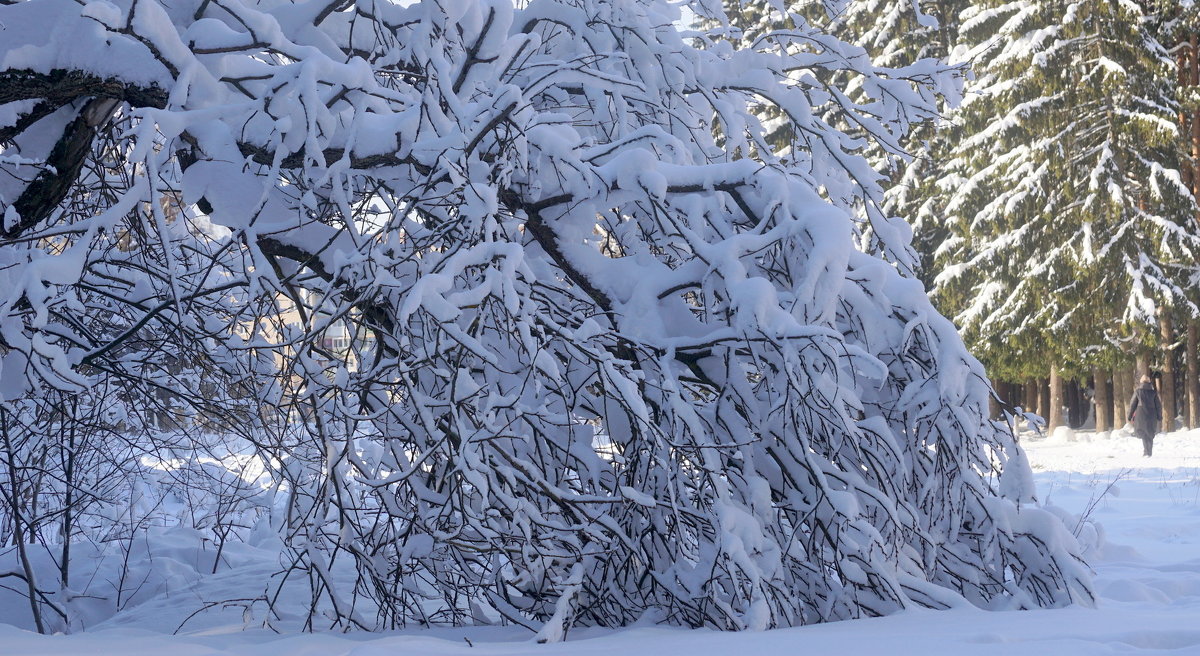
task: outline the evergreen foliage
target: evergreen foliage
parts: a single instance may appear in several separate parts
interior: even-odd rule
[[[1022,372],[1045,371],[1047,357],[1080,365],[1156,333],[1158,309],[1179,306],[1195,312],[1188,295],[1200,245],[1192,221],[1196,206],[1178,171],[1177,101],[1172,58],[1155,36],[1154,22],[1137,3],[1108,0],[1063,3],[1041,0],[1032,2],[977,2],[963,13],[958,58],[972,64],[977,76],[961,109],[954,114],[954,144],[937,182],[936,201],[951,236],[937,248],[935,293],[941,307],[956,320],[974,351],[992,366],[992,373],[1017,376]]]

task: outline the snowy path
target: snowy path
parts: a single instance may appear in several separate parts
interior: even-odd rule
[[[569,642],[552,646],[527,643],[528,635],[504,629],[450,631],[412,635],[305,635],[282,637],[268,633],[213,629],[201,634],[168,637],[156,632],[171,629],[162,604],[146,604],[140,617],[127,618],[123,628],[70,636],[43,637],[0,624],[0,655],[100,654],[194,656],[224,654],[242,656],[377,656],[400,654],[441,656],[588,655],[652,656],[681,653],[688,656],[804,654],[1044,654],[1056,656],[1155,653],[1200,654],[1200,431],[1175,433],[1159,439],[1154,459],[1141,458],[1139,441],[1126,437],[1098,438],[1085,432],[1077,439],[1026,440],[1041,498],[1076,514],[1094,504],[1093,517],[1101,522],[1106,537],[1094,556],[1100,602],[1097,609],[1075,608],[1035,612],[913,611],[890,617],[751,634],[729,634],[642,627],[618,632],[575,632]]]

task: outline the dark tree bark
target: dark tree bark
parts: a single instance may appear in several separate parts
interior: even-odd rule
[[[1200,330],[1195,319],[1188,320],[1185,358],[1186,366],[1185,386],[1187,401],[1187,423],[1189,428],[1195,428],[1200,427],[1200,365],[1197,358],[1198,337],[1200,337]]]
[[[1160,325],[1162,348],[1161,391],[1163,430],[1168,432],[1175,430],[1175,419],[1177,415],[1176,395],[1174,340],[1174,333],[1172,320],[1168,311],[1162,311],[1160,318]]]
[[[1138,385],[1143,377],[1151,374],[1149,357],[1145,348],[1139,348],[1135,358],[1133,374],[1133,379],[1131,382],[1131,390]]]
[[[1048,430],[1053,430],[1058,427],[1065,425],[1063,411],[1063,382],[1057,364],[1050,367],[1048,386],[1048,405],[1047,426]]]
[[[1128,366],[1119,364],[1112,370],[1113,389],[1113,418],[1114,428],[1119,428],[1124,426],[1127,422],[1127,404],[1131,391],[1127,385],[1126,379],[1128,372]]]

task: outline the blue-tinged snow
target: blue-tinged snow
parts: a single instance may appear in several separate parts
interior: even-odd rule
[[[910,610],[892,616],[762,632],[723,633],[642,626],[621,630],[575,629],[559,644],[536,644],[530,631],[519,627],[490,626],[371,634],[277,633],[261,628],[264,619],[251,601],[276,567],[269,550],[242,543],[227,551],[216,574],[210,572],[213,550],[198,533],[180,529],[159,533],[135,548],[131,558],[154,561],[127,609],[76,635],[44,637],[10,624],[29,625],[22,604],[11,592],[0,590],[0,640],[5,655],[121,654],[125,656],[192,655],[306,656],[419,654],[423,656],[554,656],[687,654],[693,656],[816,654],[923,656],[958,653],[1056,655],[1200,653],[1200,431],[1182,431],[1158,437],[1153,458],[1141,457],[1141,443],[1126,431],[1099,433],[1063,429],[1046,439],[1025,434],[1022,443],[1029,456],[1029,469],[1013,472],[1019,488],[1033,482],[1039,503],[1068,519],[1067,526],[1075,529],[1097,576],[1098,607],[992,613],[967,607],[944,611]],[[103,605],[102,600],[81,598],[77,603]],[[1075,521],[1084,513],[1095,525]],[[208,609],[192,615],[198,605]]]

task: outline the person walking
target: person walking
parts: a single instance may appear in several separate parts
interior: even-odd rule
[[[1131,400],[1128,415],[1132,420],[1136,435],[1142,440],[1144,449],[1144,456],[1149,458],[1152,454],[1154,437],[1159,430],[1162,414],[1162,406],[1158,394],[1153,385],[1150,375],[1142,375],[1141,384],[1137,387]]]

